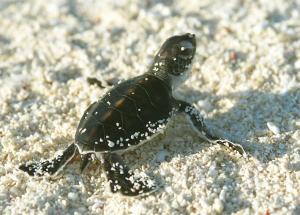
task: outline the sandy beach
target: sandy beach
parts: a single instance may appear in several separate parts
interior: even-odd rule
[[[0,214],[6,215],[29,214],[47,215],[114,214],[185,214],[300,215],[300,0],[234,0],[230,1],[214,0],[189,1],[171,0],[149,0],[145,1],[131,0],[112,1],[104,0],[1,0],[0,8]],[[146,72],[160,46],[168,37],[188,32],[195,33],[197,41],[197,51],[192,69],[193,75],[175,92],[183,99],[195,105],[204,117],[207,125],[214,134],[226,138],[243,145],[249,156],[247,160],[236,152],[219,145],[212,145],[200,139],[183,116],[175,117],[163,135],[159,135],[146,144],[122,156],[127,164],[133,169],[147,174],[160,185],[159,190],[146,197],[129,197],[111,193],[105,174],[99,161],[94,161],[84,173],[80,173],[79,156],[56,177],[31,177],[18,169],[19,165],[28,161],[38,161],[50,158],[59,153],[74,140],[74,136],[79,120],[87,107],[106,93],[110,88],[100,88],[87,82],[87,77],[94,77],[101,80],[128,79]]]

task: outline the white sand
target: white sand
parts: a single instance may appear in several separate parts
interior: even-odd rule
[[[99,1],[45,0],[22,1],[18,0],[0,0],[0,142],[0,214],[202,214],[268,214],[300,214],[300,36],[300,2],[283,0],[183,1],[178,0],[152,1]],[[57,179],[30,177],[16,168],[25,161],[46,159],[63,149],[72,141],[78,121],[87,106],[107,91],[87,84],[85,78],[91,76],[104,79],[133,77],[146,71],[153,56],[165,39],[172,35],[191,31],[197,35],[197,54],[193,69],[194,74],[179,91],[180,95],[188,101],[196,104],[206,118],[207,123],[214,133],[242,143],[250,156],[249,160],[245,160],[232,151],[217,145],[212,146],[199,139],[183,117],[177,117],[164,134],[131,153],[127,153],[125,160],[132,168],[147,173],[163,186],[159,191],[146,198],[130,198],[111,193],[104,174],[96,161],[83,175],[79,171],[79,161],[73,161]]]

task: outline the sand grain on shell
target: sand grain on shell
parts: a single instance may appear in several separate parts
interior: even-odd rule
[[[264,214],[268,211],[272,214],[300,214],[300,92],[299,88],[300,78],[300,4],[297,0],[255,1],[192,0],[188,4],[184,1],[91,1],[36,0],[32,1],[0,1],[0,162],[0,214],[202,214]],[[217,145],[212,146],[200,140],[183,117],[177,117],[165,133],[125,156],[125,160],[132,168],[146,173],[163,186],[159,191],[144,199],[123,197],[111,193],[104,174],[95,162],[84,174],[80,174],[78,160],[69,165],[58,178],[32,178],[17,169],[18,165],[27,161],[46,159],[61,151],[72,141],[79,119],[89,104],[99,99],[107,90],[88,85],[85,78],[92,77],[108,80],[115,78],[126,79],[141,74],[146,71],[161,43],[170,36],[188,32],[195,33],[197,37],[197,53],[193,68],[193,75],[178,92],[179,96],[195,104],[205,117],[209,128],[216,134],[242,143],[251,156],[247,161],[234,152]]]

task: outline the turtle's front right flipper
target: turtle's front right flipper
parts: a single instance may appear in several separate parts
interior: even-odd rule
[[[155,190],[155,186],[152,180],[147,177],[143,177],[137,176],[128,168],[119,155],[112,153],[103,154],[104,162],[104,168],[107,174],[108,179],[110,184],[111,190],[114,193],[120,191],[124,195],[131,196],[135,196],[147,193]]]
[[[204,123],[203,119],[198,110],[192,105],[184,101],[176,100],[174,101],[176,102],[178,107],[178,111],[182,113],[185,113],[189,121],[194,129],[199,135],[202,138],[212,143],[216,144],[220,144],[224,146],[229,147],[234,150],[240,153],[242,156],[247,157],[247,154],[244,149],[242,145],[229,141],[229,140],[217,137],[211,134]]]
[[[18,168],[21,170],[28,173],[31,176],[42,176],[48,173],[48,174],[52,175],[56,174],[61,171],[66,164],[72,159],[75,154],[77,150],[77,148],[74,143],[68,146],[68,147],[62,154],[55,157],[54,159],[41,162],[36,162],[28,164],[23,164]]]

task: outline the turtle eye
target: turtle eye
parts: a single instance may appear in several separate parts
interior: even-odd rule
[[[185,41],[180,42],[178,48],[179,55],[188,56],[192,56],[193,54],[194,49],[194,45],[189,41],[185,40]]]

